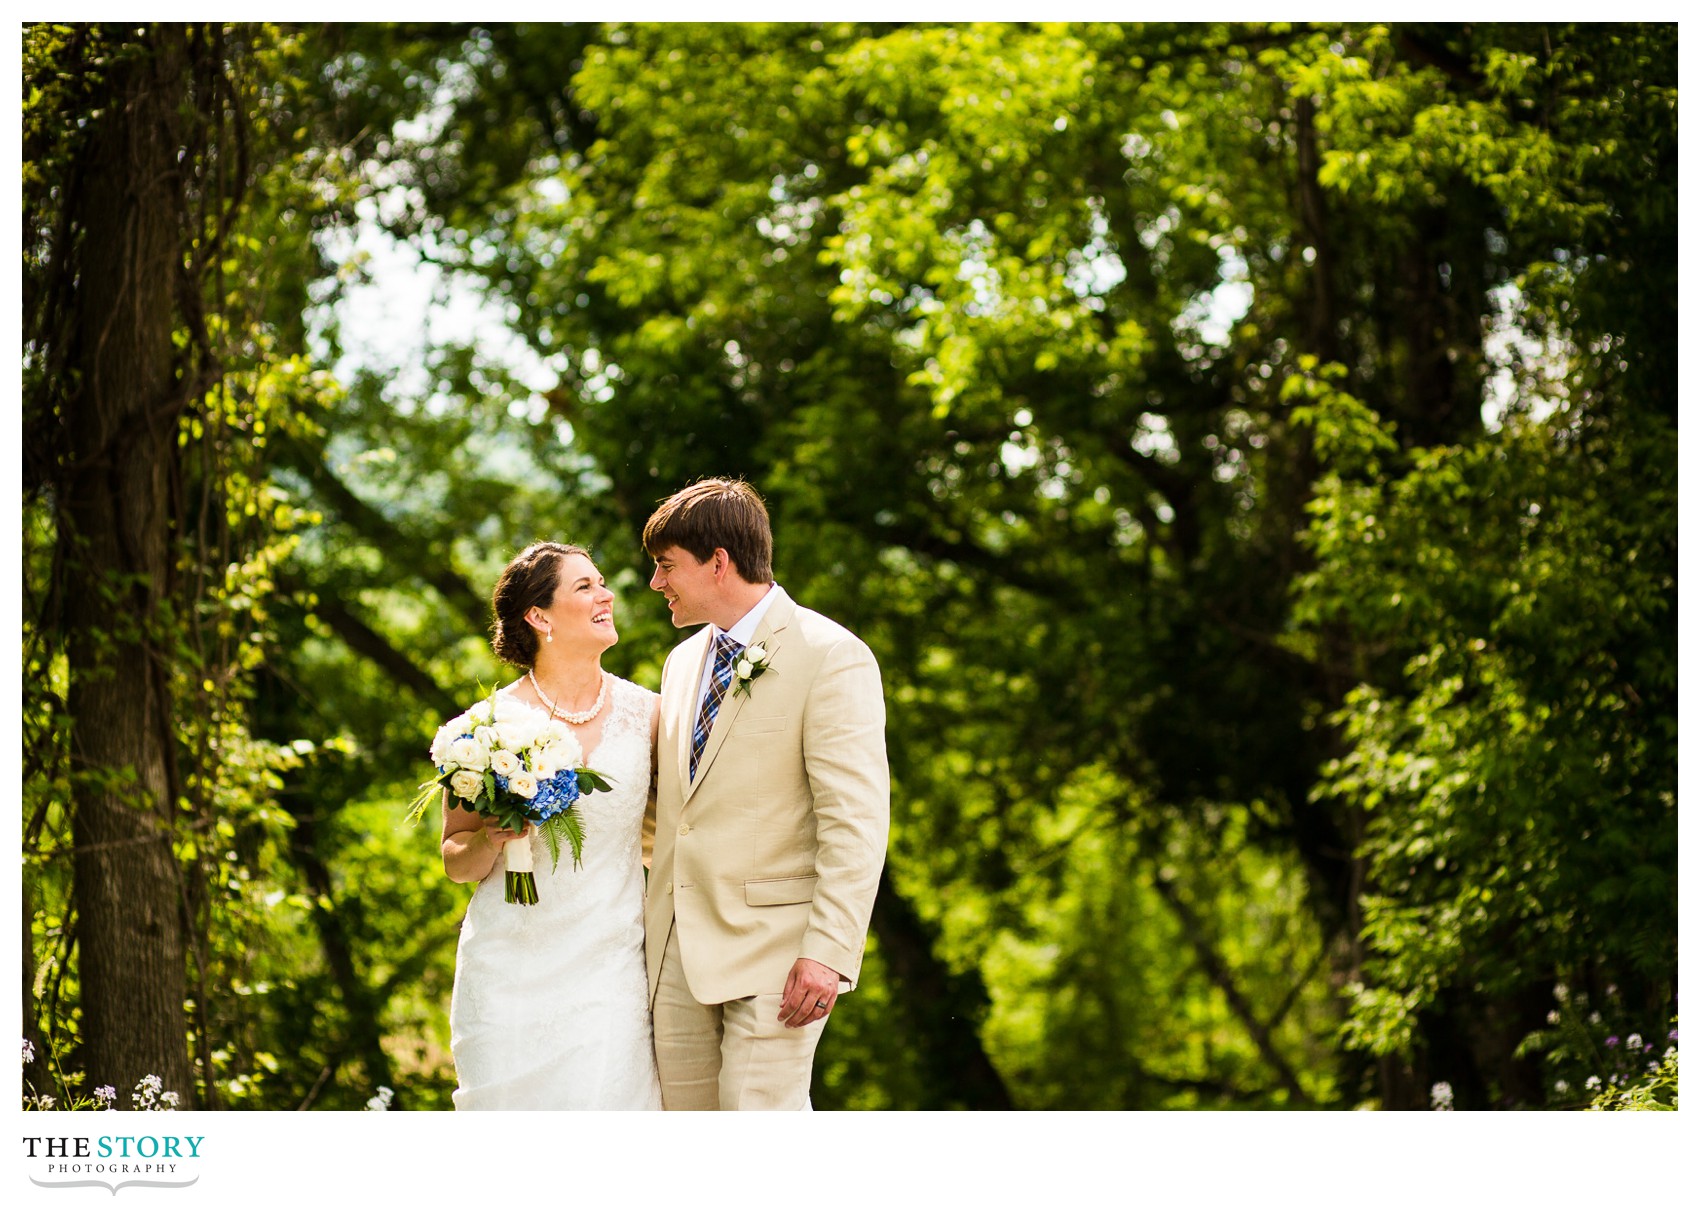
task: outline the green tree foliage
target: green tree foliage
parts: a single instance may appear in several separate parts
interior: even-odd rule
[[[1408,498],[1409,534],[1373,509],[1399,562],[1431,558],[1418,534],[1446,535],[1466,498],[1503,513],[1521,477],[1542,476],[1543,533],[1622,591],[1622,561],[1674,534],[1663,505],[1614,509],[1647,467],[1626,454],[1594,501],[1567,499],[1603,466],[1577,450],[1569,467],[1536,456],[1601,407],[1581,374],[1635,374],[1656,415],[1671,398],[1666,311],[1606,309],[1619,293],[1670,299],[1672,64],[1662,31],[1484,27],[684,26],[464,35],[473,82],[429,156],[426,211],[466,231],[462,248],[564,378],[551,403],[604,473],[629,528],[673,485],[705,472],[748,474],[773,496],[787,583],[868,633],[887,662],[899,804],[890,887],[910,899],[938,957],[987,988],[986,1048],[1025,1105],[1159,1104],[1204,1081],[1309,1102],[1376,1095],[1394,1105],[1427,1105],[1427,1080],[1450,1075],[1467,1101],[1539,1102],[1511,1053],[1545,1009],[1529,979],[1553,980],[1570,961],[1517,949],[1515,897],[1487,915],[1496,972],[1478,995],[1425,1003],[1422,1027],[1385,1037],[1365,1026],[1378,982],[1355,1003],[1351,1046],[1399,1061],[1372,1071],[1304,1049],[1328,1032],[1324,976],[1303,992],[1284,983],[1341,938],[1331,977],[1354,980],[1399,913],[1428,914],[1426,892],[1391,885],[1381,849],[1402,823],[1368,813],[1353,770],[1373,692],[1421,696],[1386,641],[1424,645],[1436,677],[1470,657],[1477,631],[1404,609],[1358,618],[1339,599],[1396,601],[1395,569],[1330,546],[1333,461],[1354,456],[1333,395],[1398,435],[1362,488]],[[1567,564],[1526,576],[1517,525],[1502,520],[1443,564],[1515,601],[1530,662],[1602,643],[1598,603],[1549,596],[1551,586],[1580,590]],[[1519,790],[1484,783],[1499,821],[1537,813],[1542,834],[1565,834],[1528,753],[1503,751],[1508,715],[1540,717],[1526,690],[1472,715],[1474,740],[1425,739],[1459,766],[1474,743]],[[1646,802],[1625,830],[1661,880],[1626,879],[1619,850],[1590,853],[1670,916],[1669,767],[1646,755],[1614,766],[1608,787]],[[1578,362],[1521,369],[1555,378],[1573,400],[1565,415],[1482,431],[1482,405],[1508,331]],[[1105,973],[1106,1027],[1128,1070],[1100,1096],[1079,1085],[1080,997],[1047,1011],[1048,989],[1084,990],[1086,968]],[[1103,846],[1129,873],[1091,920],[1139,920],[1144,943],[1173,933],[1161,957],[1121,955],[1097,932],[1063,927]],[[1186,1037],[1201,1034],[1222,1005],[1253,1073],[1228,1084],[1224,1064],[1140,1035],[1129,1007],[1151,1007]],[[516,175],[510,145],[481,156],[489,116],[508,113],[550,57],[576,66],[525,109],[540,150]],[[1636,634],[1669,644],[1668,560],[1646,554]],[[1587,887],[1595,874],[1557,845],[1529,854],[1542,882]],[[1293,952],[1259,973],[1246,921],[1268,918]],[[1094,785],[1096,813],[1049,848],[1071,786]],[[1204,878],[1236,870],[1165,859],[1201,848],[1249,865],[1232,893]],[[1442,467],[1467,498],[1403,483],[1411,468]],[[1637,953],[1669,973],[1668,935],[1655,926]],[[1454,887],[1495,896],[1492,864],[1453,877]],[[1171,1094],[1133,1092],[1140,1069],[1166,1068]],[[1057,1093],[1015,1059],[1023,1048],[1055,1067]],[[1297,900],[1272,894],[1278,870],[1304,874]],[[1655,430],[1639,449],[1669,470],[1671,448]],[[1538,722],[1524,744],[1543,752],[1565,734]],[[1308,1028],[1285,1040],[1277,1028],[1296,1003]],[[1423,950],[1457,949],[1423,917]],[[1442,592],[1425,566],[1406,595]],[[1667,289],[1632,292],[1643,272]]]
[[[191,1082],[189,1041],[204,1079],[212,1055],[210,989],[230,954],[218,893],[242,862],[227,840],[243,831],[257,844],[276,828],[264,790],[274,760],[248,738],[242,717],[271,568],[282,553],[276,515],[253,454],[288,410],[275,385],[277,316],[299,315],[301,301],[264,280],[262,254],[289,248],[249,196],[288,139],[288,95],[260,87],[275,81],[283,44],[269,31],[196,26],[33,26],[25,32],[25,752],[26,901],[39,945],[27,980],[26,1027],[60,1063],[53,1077],[71,1097],[81,1068],[94,1083],[130,1087],[147,1072],[161,1076],[188,1106],[203,1100]]]
[[[33,25],[24,34],[24,745],[25,1033],[37,1042],[30,1084],[71,1104],[94,1087],[159,1074],[185,1106],[256,1105],[259,1084],[284,1054],[273,1026],[253,1009],[256,993],[298,980],[322,961],[297,933],[312,901],[286,858],[294,833],[278,794],[313,743],[271,744],[249,727],[273,630],[278,568],[306,518],[272,482],[274,445],[315,433],[332,386],[305,355],[309,285],[323,274],[313,238],[347,198],[336,103],[318,90],[323,56],[303,35],[261,25]]]
[[[1538,358],[1506,370],[1505,424],[1471,443],[1401,452],[1354,400],[1329,388],[1318,391],[1317,431],[1336,434],[1307,537],[1318,563],[1299,588],[1298,616],[1320,631],[1339,624],[1366,678],[1336,714],[1349,748],[1323,770],[1322,789],[1363,812],[1365,968],[1355,990],[1350,1038],[1377,1055],[1428,1050],[1427,1067],[1480,1102],[1541,1103],[1559,1076],[1536,1069],[1538,1027],[1554,1005],[1554,984],[1618,1002],[1621,1034],[1657,1029],[1674,1012],[1676,929],[1676,457],[1674,350],[1667,311],[1642,302],[1674,287],[1674,96],[1671,49],[1655,31],[1626,31],[1564,48],[1549,60],[1507,48],[1484,58],[1480,83],[1511,115],[1490,124],[1476,105],[1430,103],[1401,130],[1357,148],[1351,172],[1385,173],[1403,195],[1423,192],[1434,172],[1456,159],[1501,203],[1512,243],[1525,250],[1504,298],[1523,301],[1510,322],[1545,339]],[[1494,135],[1473,157],[1459,156],[1459,121]],[[1594,92],[1606,73],[1623,82],[1608,106]],[[1538,126],[1518,120],[1539,103],[1554,119]],[[1432,127],[1446,136],[1438,146],[1415,135]]]
[[[491,578],[514,549],[543,536],[587,543],[623,600],[611,667],[652,686],[673,633],[648,604],[638,533],[654,502],[706,474],[742,474],[763,488],[775,517],[779,579],[864,636],[882,660],[894,781],[892,848],[865,980],[824,1039],[815,1102],[824,1107],[1424,1106],[1446,1080],[1460,1105],[1577,1105],[1548,1017],[1558,984],[1619,1001],[1627,1028],[1661,1039],[1674,984],[1675,49],[1668,29],[1635,26],[768,25],[348,26],[287,36],[314,120],[288,179],[332,171],[396,235],[452,270],[474,276],[560,380],[536,396],[480,348],[436,348],[424,399],[391,382],[329,383],[302,360],[254,398],[287,401],[242,480],[292,533],[286,560],[266,562],[235,634],[260,636],[234,679],[268,773],[215,818],[285,810],[271,830],[239,830],[232,884],[278,932],[216,985],[242,998],[208,1070],[239,1106],[358,1106],[381,1081],[404,1106],[447,1103],[445,1011],[461,891],[401,819],[433,722],[499,677],[483,639]],[[301,245],[250,250],[269,271],[334,316],[335,288]]]

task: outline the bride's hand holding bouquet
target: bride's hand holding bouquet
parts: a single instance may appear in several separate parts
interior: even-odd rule
[[[410,808],[410,817],[418,819],[444,788],[473,811],[518,836],[505,843],[507,902],[530,905],[537,902],[528,826],[536,825],[557,865],[564,839],[572,851],[575,868],[581,865],[584,834],[577,803],[583,794],[611,788],[606,777],[583,766],[582,748],[567,726],[510,697],[492,695],[441,726],[429,750],[439,774],[423,783]]]

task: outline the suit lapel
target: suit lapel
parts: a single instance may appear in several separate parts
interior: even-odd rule
[[[698,764],[695,782],[689,780],[689,728],[686,732],[685,785],[687,789],[684,798],[687,803],[704,781],[725,739],[745,704],[758,690],[752,683],[750,695],[734,695],[735,680],[727,689]],[[768,609],[750,644],[765,644],[771,657],[777,654],[781,635],[795,614],[796,605],[781,588]],[[692,728],[695,723],[693,702]],[[699,661],[699,681],[702,667]]]

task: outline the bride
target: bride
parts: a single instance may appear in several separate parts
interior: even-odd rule
[[[575,869],[566,848],[557,867],[533,827],[516,835],[444,793],[442,847],[445,871],[454,882],[478,883],[461,928],[450,1012],[451,1048],[457,1071],[456,1110],[659,1109],[643,940],[643,822],[652,773],[659,700],[655,694],[601,670],[600,656],[617,641],[611,593],[584,548],[543,541],[529,547],[509,562],[494,590],[493,648],[498,658],[527,672],[495,695],[496,715],[522,711],[565,722],[582,746],[585,766],[608,777],[613,789],[588,795],[577,804],[584,824],[582,867]],[[503,844],[529,834],[533,845],[537,904],[505,902]]]

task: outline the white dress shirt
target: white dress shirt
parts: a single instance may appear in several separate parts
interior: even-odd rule
[[[760,600],[726,632],[732,640],[744,647],[748,647],[780,588],[774,583]],[[713,655],[720,631],[719,627],[710,623],[709,658],[704,662],[697,698],[699,715],[711,685],[714,663]]]

